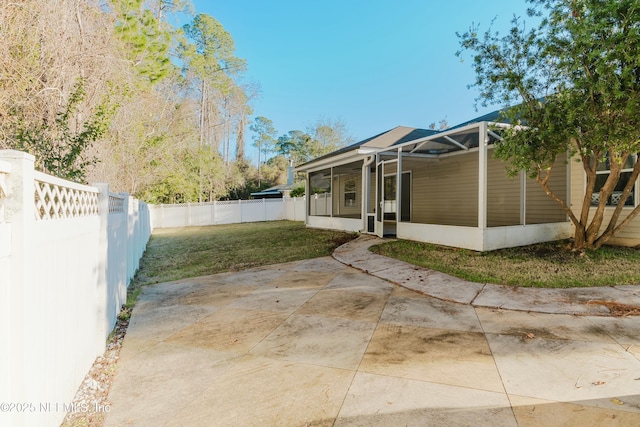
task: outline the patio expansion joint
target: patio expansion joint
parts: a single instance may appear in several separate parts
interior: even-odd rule
[[[488,284],[484,283],[481,288],[480,288],[476,294],[469,303],[471,306],[476,307],[483,307],[482,305],[476,304],[476,299],[481,295]],[[502,306],[498,307],[494,307],[497,308],[502,308]]]

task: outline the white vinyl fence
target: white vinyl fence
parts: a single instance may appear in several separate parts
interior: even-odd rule
[[[56,426],[61,423],[80,384],[96,358],[104,352],[106,339],[126,298],[127,285],[135,273],[151,232],[150,216],[147,205],[124,194],[111,194],[107,184],[81,185],[34,171],[34,156],[17,151],[0,149],[0,426]]]
[[[163,205],[149,205],[151,220],[154,228],[161,228],[214,225],[238,223],[282,220],[305,221],[305,198],[264,199],[254,200],[217,201],[206,203]]]

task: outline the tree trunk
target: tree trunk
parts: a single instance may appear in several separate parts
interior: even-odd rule
[[[236,133],[236,161],[240,162],[244,162],[244,146],[245,144],[244,139],[245,117],[243,112],[238,122]]]
[[[605,209],[607,205],[607,201],[612,194],[619,180],[621,174],[622,166],[617,160],[613,153],[610,153],[610,169],[609,176],[600,190],[599,203],[591,220],[586,229],[586,237],[588,248],[596,248],[601,246],[608,238],[602,239],[597,247],[595,241],[600,237],[600,230],[604,221]]]
[[[603,233],[595,240],[594,245],[595,248],[599,248],[618,232],[629,224],[640,212],[640,204],[637,205],[624,219],[618,226],[617,223],[627,198],[631,195],[633,188],[640,174],[640,163],[637,159],[632,173],[624,189],[621,197],[614,211],[607,227]],[[626,162],[627,155],[622,159],[622,163]]]
[[[201,93],[200,116],[200,147],[204,146],[205,140],[205,109],[206,101],[206,83],[203,79],[201,87]]]
[[[584,227],[580,225],[576,226],[574,223],[575,229],[574,236],[573,249],[578,250],[583,250],[588,248],[587,246],[586,231]]]

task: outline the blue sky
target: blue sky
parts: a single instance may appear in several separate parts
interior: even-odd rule
[[[431,123],[446,119],[451,126],[499,108],[474,108],[477,92],[466,87],[474,81],[471,59],[462,62],[454,53],[460,48],[456,32],[465,32],[474,21],[486,30],[496,17],[494,28],[504,33],[514,13],[524,17],[527,5],[524,0],[495,0],[490,2],[469,0],[369,0],[326,0],[322,1],[296,0],[257,1],[253,0],[193,0],[196,12],[209,14],[218,19],[235,40],[237,55],[247,61],[248,69],[245,80],[259,83],[262,95],[253,102],[254,113],[271,119],[280,136],[293,129],[304,130],[321,118],[342,119],[355,140],[361,140],[400,125],[426,128]]]

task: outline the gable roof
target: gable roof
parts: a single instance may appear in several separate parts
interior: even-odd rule
[[[460,128],[474,123],[483,122],[494,122],[509,123],[501,118],[502,109],[496,110],[479,117],[472,119],[454,126],[445,130],[450,130]]]
[[[462,129],[472,124],[483,122],[499,122],[508,123],[501,118],[502,109],[494,111],[443,130],[438,130],[415,128],[400,126],[394,128],[319,157],[296,167],[296,170],[301,171],[311,169],[325,163],[329,159],[342,155],[352,160],[361,148],[365,148],[380,149],[387,148],[432,136],[440,133],[449,134],[451,130]],[[432,145],[439,143],[447,148],[444,151],[451,151],[452,144],[448,138],[443,136],[444,139],[438,138],[428,138]],[[477,146],[477,141],[471,141],[467,135],[464,140],[459,143],[468,147]],[[429,147],[425,144],[421,142],[421,147],[429,152]],[[434,148],[435,151],[442,151]]]
[[[398,126],[394,128],[337,150],[317,158],[298,166],[296,169],[304,168],[314,163],[349,152],[354,151],[354,152],[363,147],[378,148],[385,148],[404,143],[409,141],[439,133],[440,131]]]

